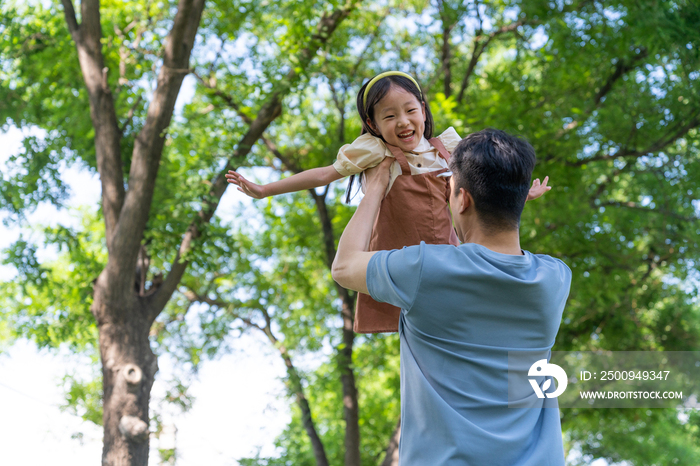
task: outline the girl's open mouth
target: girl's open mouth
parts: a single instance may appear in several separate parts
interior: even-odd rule
[[[408,131],[406,132],[405,132],[398,134],[398,138],[402,140],[410,140],[413,136],[415,133],[415,131]]]

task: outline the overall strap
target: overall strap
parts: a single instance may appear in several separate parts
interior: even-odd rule
[[[405,155],[401,149],[395,146],[386,143],[386,147],[389,148],[392,153],[399,164],[403,175],[410,175],[411,171]]]
[[[443,159],[444,159],[449,162],[450,158],[450,154],[446,149],[444,145],[440,139],[436,138],[431,138],[428,140],[430,144],[438,150],[439,155],[443,157]]]

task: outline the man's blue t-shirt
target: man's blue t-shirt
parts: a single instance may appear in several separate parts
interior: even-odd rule
[[[478,244],[468,243],[456,247],[448,245],[428,245],[422,242],[418,245],[391,251],[380,251],[371,258],[367,270],[367,286],[370,294],[376,301],[387,302],[402,308],[399,327],[401,347],[401,412],[402,426],[399,456],[400,465],[521,466],[564,466],[564,457],[559,410],[555,408],[508,408],[508,352],[542,352],[547,359],[556,336],[570,288],[571,270],[561,261],[545,255],[535,255],[526,251],[519,256],[498,253]]]

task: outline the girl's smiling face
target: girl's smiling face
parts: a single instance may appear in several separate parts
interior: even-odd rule
[[[425,118],[424,103],[418,101],[414,95],[398,86],[392,85],[388,92],[374,107],[374,121],[368,120],[368,124],[383,137],[386,143],[399,147],[402,151],[406,152],[414,150],[422,139],[425,128]]]

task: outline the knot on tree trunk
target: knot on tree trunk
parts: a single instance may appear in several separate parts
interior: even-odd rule
[[[143,376],[142,370],[136,365],[132,364],[127,364],[123,367],[122,372],[123,376],[127,384],[128,390],[131,392],[135,392],[139,389]]]
[[[130,441],[133,441],[139,443],[146,441],[148,438],[149,432],[147,423],[135,416],[124,416],[120,419],[119,426],[119,430],[123,437]]]

